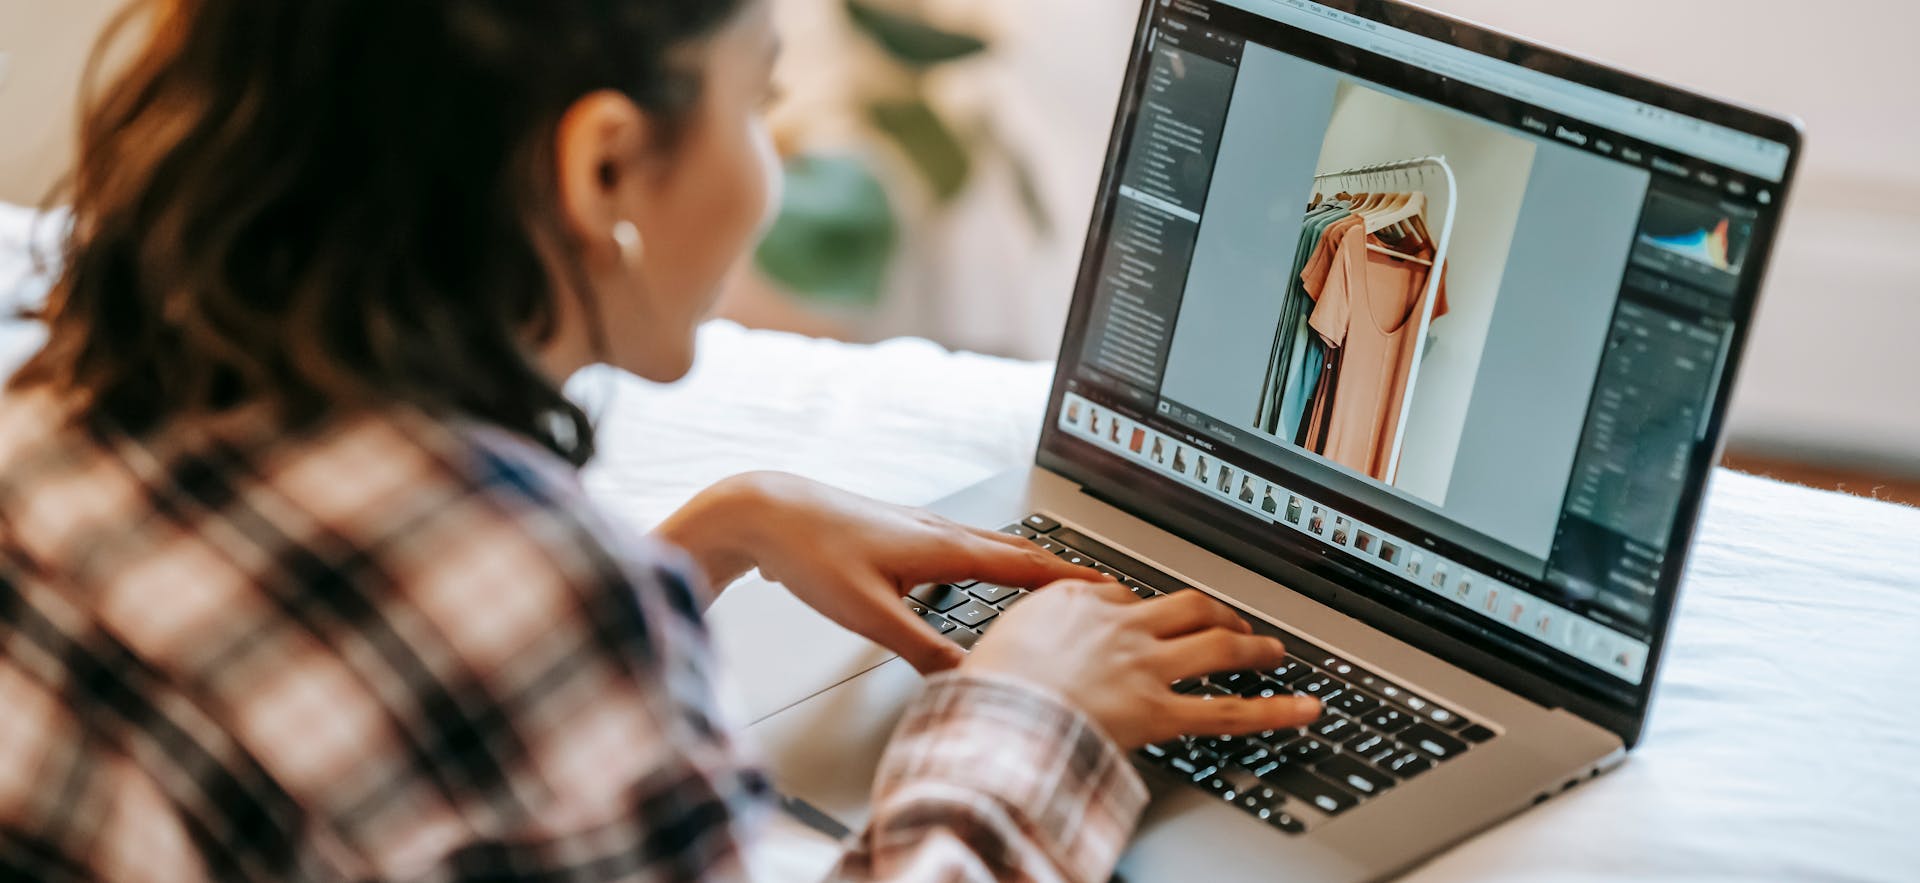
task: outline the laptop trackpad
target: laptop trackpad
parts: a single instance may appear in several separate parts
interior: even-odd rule
[[[923,680],[910,665],[897,657],[872,670],[754,724],[748,730],[764,756],[770,776],[781,793],[803,800],[849,828],[862,830],[869,816],[870,791],[881,756],[907,703],[922,690]]]
[[[730,669],[732,685],[743,706],[744,720],[751,722],[760,720],[876,666],[893,655],[890,651],[846,630],[805,605],[784,588],[754,577],[728,588],[707,611],[706,619],[715,641],[718,658]]]

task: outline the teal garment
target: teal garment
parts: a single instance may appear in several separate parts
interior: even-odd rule
[[[1286,419],[1286,401],[1296,383],[1296,371],[1302,367],[1302,335],[1313,301],[1299,277],[1329,226],[1353,214],[1337,203],[1326,203],[1309,210],[1306,225],[1300,229],[1300,242],[1294,246],[1294,264],[1288,278],[1281,319],[1273,337],[1273,355],[1267,359],[1267,381],[1261,388],[1259,423],[1261,430],[1291,441],[1293,433],[1285,430],[1289,423],[1299,421]]]
[[[1310,331],[1307,323],[1315,300],[1305,291],[1300,276],[1329,226],[1350,216],[1351,212],[1336,204],[1326,204],[1310,212],[1296,249],[1286,302],[1277,332],[1274,356],[1270,364],[1268,385],[1263,401],[1260,428],[1286,441],[1295,442],[1308,397],[1310,398],[1325,358],[1324,348]],[[1298,394],[1304,387],[1305,397]]]

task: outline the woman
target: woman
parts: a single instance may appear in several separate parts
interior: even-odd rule
[[[776,48],[765,0],[281,0],[177,0],[153,8],[153,38],[88,112],[72,191],[75,225],[45,317],[50,339],[11,383],[0,416],[0,878],[44,880],[584,880],[734,878],[768,790],[717,713],[701,611],[716,590],[755,566],[840,623],[899,652],[931,677],[883,762],[871,826],[848,846],[839,877],[1106,879],[1145,797],[1123,751],[1188,732],[1237,733],[1297,725],[1319,711],[1312,699],[1202,701],[1167,688],[1178,677],[1278,663],[1283,650],[1193,591],[1148,602],[1018,541],[777,475],[741,476],[703,493],[646,539],[624,535],[594,514],[573,473],[593,454],[593,427],[560,390],[566,376],[594,362],[668,382],[690,369],[696,326],[768,213],[776,170],[758,115]],[[900,594],[916,584],[967,578],[1046,588],[965,655],[908,612]]]

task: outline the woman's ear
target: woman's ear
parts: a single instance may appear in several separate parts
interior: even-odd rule
[[[555,134],[556,177],[561,221],[591,261],[619,257],[615,228],[624,222],[631,222],[632,189],[639,179],[651,133],[649,118],[626,96],[610,89],[584,96],[565,112]]]

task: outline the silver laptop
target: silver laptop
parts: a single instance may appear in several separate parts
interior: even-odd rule
[[[1142,597],[1192,587],[1218,597],[1288,643],[1292,658],[1273,670],[1223,673],[1173,686],[1187,692],[1318,694],[1329,713],[1312,727],[1239,739],[1195,738],[1148,747],[1137,759],[1157,797],[1120,869],[1128,880],[1289,878],[1339,881],[1385,877],[1621,763],[1642,733],[1732,385],[1800,145],[1797,126],[1398,3],[1291,0],[1153,0],[1143,6],[1036,463],[937,504],[945,515],[1017,533],[1122,579]],[[797,668],[848,659],[844,681],[764,716],[755,726],[782,790],[843,825],[860,825],[880,747],[918,680],[904,661],[862,657],[823,632],[804,642]],[[906,602],[966,646],[1022,593],[992,585],[923,586]],[[767,639],[793,643],[785,612],[765,614]]]

